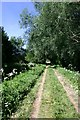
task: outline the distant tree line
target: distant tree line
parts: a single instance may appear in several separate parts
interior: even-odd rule
[[[34,16],[27,11],[25,8],[20,16],[20,21],[19,21],[22,28],[26,29],[25,35],[28,34],[29,34],[27,49],[26,60],[28,59],[28,60],[39,63],[45,63],[46,59],[48,59],[50,60],[52,64],[59,64],[63,66],[64,67],[80,71],[80,2],[73,3],[75,2],[67,3],[49,2],[42,2],[44,3],[35,2],[34,5],[39,14]]]

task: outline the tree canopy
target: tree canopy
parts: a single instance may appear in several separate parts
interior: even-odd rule
[[[80,28],[80,4],[79,2],[75,3],[65,3],[45,2],[41,3],[38,2],[34,3],[35,7],[35,8],[39,13],[39,15],[35,16],[33,16],[30,14],[26,12],[24,15],[23,11],[21,15],[23,19],[23,21],[21,18],[21,23],[23,23],[22,25],[26,30],[27,32],[27,27],[30,26],[30,29],[28,43],[27,51],[28,51],[27,57],[32,55],[33,59],[33,61],[43,63],[45,63],[46,59],[48,59],[52,62],[50,63],[56,64],[56,63],[60,64],[65,67],[69,68],[73,68],[80,71],[80,67],[79,69],[80,63],[79,64],[80,58],[80,32],[79,34]]]
[[[0,27],[0,31],[1,29],[0,33],[2,33],[2,66],[6,74],[7,71],[7,73],[13,71],[11,70],[15,67],[14,63],[15,64],[22,62],[24,63],[25,61],[26,50],[24,49],[23,48],[24,42],[21,37],[15,38],[17,37],[11,37],[9,41],[9,38],[3,27]]]

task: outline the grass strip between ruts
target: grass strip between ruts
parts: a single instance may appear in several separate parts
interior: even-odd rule
[[[65,91],[64,90],[62,86],[59,82],[55,75],[54,74],[53,70],[52,68],[48,68],[48,72],[47,74],[45,83],[43,92],[42,101],[41,108],[40,106],[39,118],[78,118],[78,116],[75,109],[74,108],[67,96]]]

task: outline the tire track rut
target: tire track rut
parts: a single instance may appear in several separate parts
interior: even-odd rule
[[[80,113],[80,97],[78,97],[78,94],[77,96],[73,88],[72,87],[66,80],[58,71],[59,70],[54,70],[54,72],[57,77],[59,81],[62,85],[67,94],[67,95],[71,102],[74,106],[75,110],[76,108],[77,113]]]
[[[48,66],[47,65],[43,75],[39,89],[37,93],[36,98],[33,104],[33,108],[31,114],[31,118],[38,118],[38,115],[41,103],[42,94],[43,90],[46,77],[47,70]]]

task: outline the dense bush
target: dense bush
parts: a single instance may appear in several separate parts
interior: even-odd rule
[[[36,80],[43,71],[45,67],[44,65],[36,65],[33,69],[28,71],[29,72],[22,73],[13,79],[14,80],[8,81],[4,81],[2,84],[3,88],[2,95],[2,110],[3,110],[2,114],[3,118],[5,118],[9,117],[12,113],[16,109],[18,105],[20,100],[23,99],[24,96],[28,94],[31,89],[35,84]]]
[[[24,72],[25,70],[29,70],[30,69],[28,65],[24,63],[19,64],[21,63],[13,63],[15,64],[10,64],[6,66],[5,66],[3,70],[4,70],[3,75],[3,80],[1,81],[4,81],[4,77],[8,77],[8,74],[14,71],[12,70],[15,69],[16,69],[17,74],[21,73],[19,72]]]
[[[22,71],[23,69],[24,71],[26,67],[26,70],[30,70],[29,69],[28,65],[24,63],[20,64],[21,63],[15,63],[13,66],[13,68],[16,68],[18,73]]]

